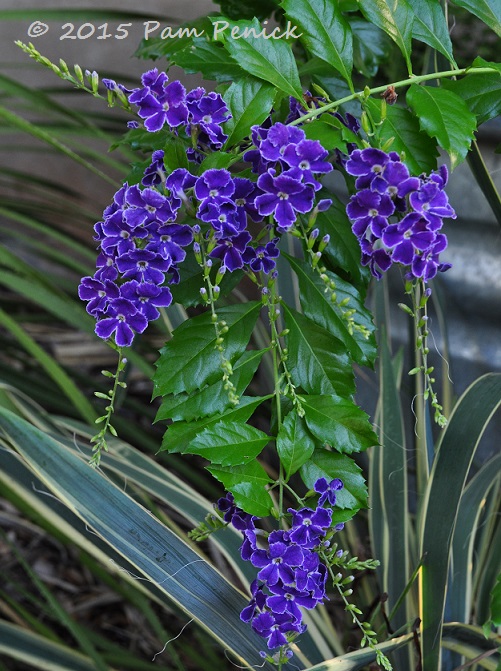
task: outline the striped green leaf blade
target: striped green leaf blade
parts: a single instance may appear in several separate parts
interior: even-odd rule
[[[468,472],[480,439],[492,415],[501,403],[501,374],[487,374],[475,381],[466,391],[456,405],[435,457],[423,505],[420,556],[424,557],[420,580],[420,595],[423,666],[427,671],[437,671],[440,667],[440,645],[452,539],[464,486]]]
[[[0,620],[0,653],[7,658],[22,662],[42,671],[94,671],[96,667],[92,661],[83,655],[44,637],[7,622]],[[111,666],[108,671],[112,671]]]
[[[376,649],[360,649],[321,663],[307,669],[307,671],[357,671],[368,668],[376,659]],[[386,655],[398,649],[412,641],[413,634],[408,634],[392,639],[376,646],[375,648]]]
[[[193,618],[237,658],[239,664],[247,666],[263,663],[258,653],[264,643],[249,627],[240,621],[239,613],[247,603],[245,596],[231,585],[220,573],[208,564],[184,542],[126,494],[58,442],[8,411],[0,408],[0,425],[9,435],[17,450],[24,458],[35,473],[58,498],[108,544],[112,547],[143,576],[154,583],[161,593],[176,603],[179,608]],[[264,664],[264,669],[273,667]]]

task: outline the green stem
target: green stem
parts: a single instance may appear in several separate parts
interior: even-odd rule
[[[356,99],[365,99],[371,95],[384,92],[390,86],[397,88],[432,80],[468,74],[480,74],[498,72],[498,70],[491,68],[469,68],[455,69],[411,77],[386,85],[375,87],[371,89],[367,88],[362,91],[351,94],[321,107],[313,110],[293,121],[288,125],[293,126],[297,125],[322,114],[341,105]]]

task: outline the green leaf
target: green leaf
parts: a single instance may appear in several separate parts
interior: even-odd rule
[[[482,20],[487,26],[497,33],[498,36],[501,36],[501,6],[498,0],[453,0],[454,4],[465,9]]]
[[[427,86],[411,85],[407,93],[407,101],[419,120],[421,128],[430,136],[436,138],[440,146],[449,153],[451,161],[451,170],[464,160],[474,136],[476,128],[476,117],[471,113],[466,104],[458,95],[445,89]]]
[[[225,93],[223,97],[232,115],[231,119],[226,122],[224,128],[228,136],[225,146],[230,147],[237,144],[249,135],[251,126],[255,124],[259,125],[269,116],[275,97],[275,88],[262,80],[248,76],[232,83]]]
[[[200,293],[200,289],[204,284],[203,273],[194,255],[188,255],[184,260],[179,269],[180,275],[180,280],[179,284],[171,284],[170,288],[173,296],[173,300],[186,308],[200,305],[204,303]],[[220,297],[228,295],[242,279],[243,274],[241,270],[237,270],[232,273],[227,273],[224,275],[220,285],[221,291]],[[218,156],[217,152],[208,156]],[[194,223],[191,219],[190,223]]]
[[[250,665],[259,661],[258,651],[262,645],[259,638],[238,617],[248,600],[186,543],[112,482],[54,439],[0,407],[0,424],[32,470],[56,497],[96,533],[100,539],[123,557],[123,561],[146,580],[153,583],[161,596],[174,602],[179,609],[193,618],[212,636],[244,663]]]
[[[256,460],[242,466],[236,466],[225,468],[207,468],[208,471],[219,481],[223,484],[225,488],[233,494],[235,500],[235,504],[249,514],[264,517],[268,516],[273,506],[273,502],[266,488],[272,481],[263,468]]]
[[[175,422],[167,429],[162,442],[161,450],[167,450],[172,453],[186,451],[191,441],[195,439],[197,435],[207,427],[212,426],[223,419],[229,422],[244,422],[249,419],[257,407],[271,396],[257,398],[251,397],[242,397],[238,406],[230,408],[222,413],[201,419],[194,422]]]
[[[342,342],[327,331],[300,313],[283,304],[282,308],[285,316],[285,324],[289,332],[286,338],[286,344],[288,351],[287,365],[292,376],[294,384],[301,387],[309,394],[336,394],[343,397],[350,397],[355,391],[354,375],[350,359]]]
[[[418,175],[424,172],[428,173],[436,168],[438,153],[436,141],[426,133],[421,130],[418,118],[407,109],[400,106],[386,106],[386,118],[379,128],[379,137],[382,144],[393,139],[390,149],[399,153],[412,175]],[[382,101],[369,98],[366,103],[377,124],[381,120],[381,109]]]
[[[341,479],[344,487],[336,493],[336,507],[354,511],[367,507],[367,490],[361,468],[349,456],[319,448],[315,450],[308,462],[301,467],[301,476],[306,486],[311,490],[318,478],[325,478],[330,481],[335,478]]]
[[[495,627],[501,627],[501,573],[497,579],[496,585],[495,586],[491,593],[491,621]]]
[[[314,122],[306,124],[303,128],[307,139],[314,140],[318,140],[326,150],[331,151],[337,148],[341,150],[344,154],[348,153],[341,129],[337,128],[330,124],[324,119],[321,119],[317,117]]]
[[[444,55],[447,60],[450,61],[453,67],[457,67],[453,55],[453,51],[446,19],[441,4],[435,0],[408,0],[414,14],[414,21],[412,27],[412,37],[427,44]]]
[[[302,90],[295,59],[291,47],[284,38],[267,40],[262,37],[255,37],[263,30],[257,20],[247,21],[230,22],[220,18],[212,18],[214,30],[225,31],[215,36],[224,39],[224,45],[227,50],[243,70],[266,82],[270,83],[283,92],[300,100],[302,99]],[[231,37],[230,33],[234,29],[237,37]]]
[[[162,40],[160,26],[159,31],[148,33],[148,39],[142,39],[139,46],[134,54],[135,57],[147,60],[154,60],[158,58],[164,57],[168,59],[177,52],[190,46],[196,37],[201,37],[205,34],[212,32],[212,25],[207,15],[175,26],[176,37],[174,35]]]
[[[170,134],[163,147],[164,151],[164,165],[168,174],[169,174],[178,168],[183,168],[188,169],[189,166],[186,152],[189,145],[187,141],[182,141],[180,138]]]
[[[160,420],[171,419],[175,421],[190,421],[223,412],[231,406],[227,392],[224,388],[225,383],[222,379],[190,395],[185,394],[169,395],[164,398],[156,417],[156,421]],[[241,396],[251,381],[264,354],[267,350],[252,350],[244,352],[242,356],[233,366],[232,382],[235,387],[237,396]]]
[[[314,451],[315,447],[315,443],[306,428],[304,420],[298,415],[295,409],[288,413],[283,422],[278,433],[276,442],[277,450],[281,463],[284,468],[287,480],[310,458]]]
[[[407,0],[358,0],[359,7],[367,20],[385,32],[397,45],[405,59],[409,72],[413,71],[412,70],[410,58],[411,52],[411,42],[414,14],[412,9]]]
[[[215,381],[219,375],[221,368],[221,357],[215,345],[216,339],[215,327],[211,320],[211,312],[206,313],[189,319],[174,330],[172,338],[161,351],[154,377],[154,396],[163,395],[170,393],[191,392]],[[230,361],[244,352],[259,314],[262,303],[255,301],[230,306],[218,309],[218,319],[226,321],[229,330],[224,337],[225,356]]]
[[[350,26],[334,0],[283,0],[280,4],[288,16],[303,34],[299,39],[311,55],[316,56],[322,59],[339,72],[348,83],[352,92],[354,92],[351,76],[353,65],[353,40]]]
[[[454,409],[435,456],[423,504],[423,521],[421,533],[419,555],[425,559],[421,571],[420,598],[422,633],[423,667],[430,671],[438,671],[440,656],[439,642],[441,637],[445,599],[448,577],[450,549],[461,497],[467,475],[481,437],[492,415],[501,403],[501,374],[488,374],[481,377],[466,390]],[[444,492],[448,493],[444,506]]]
[[[344,343],[352,358],[358,363],[369,365],[375,360],[376,354],[375,341],[372,335],[368,340],[359,332],[350,333],[340,310],[330,299],[330,292],[325,293],[326,286],[318,274],[306,263],[284,253],[282,254],[288,260],[298,278],[300,293],[300,299],[304,314]],[[354,287],[337,276],[333,273],[326,271],[327,278],[335,282],[338,300],[350,299],[347,307],[356,309],[355,322],[373,332],[372,315],[364,308],[359,292]]]
[[[188,73],[194,73],[201,72],[203,77],[207,79],[213,79],[220,82],[229,81],[242,77],[245,74],[238,61],[231,57],[227,50],[223,48],[220,44],[213,42],[208,42],[204,36],[200,38],[194,38],[190,46],[182,50],[171,55],[172,62],[181,67]]]
[[[378,71],[379,65],[387,60],[391,51],[391,43],[387,36],[380,28],[364,19],[348,14],[347,19],[351,27],[353,34],[353,50],[354,68],[364,76],[368,78],[374,77]]]
[[[254,427],[242,422],[235,422],[229,423],[223,420],[203,430],[190,444],[186,452],[199,455],[215,464],[219,464],[223,466],[234,466],[246,464],[258,456],[271,439],[268,435]]]
[[[469,109],[476,117],[479,126],[487,121],[500,115],[501,113],[501,72],[498,74],[494,73],[467,74],[466,77],[456,80],[451,80],[443,79],[442,86],[446,89],[454,93],[463,99]],[[478,64],[480,68],[483,65]]]
[[[220,6],[223,15],[235,20],[240,19],[251,19],[255,16],[260,20],[270,17],[278,6],[277,0],[217,0],[216,4]]]
[[[362,451],[378,444],[378,439],[372,428],[367,415],[351,400],[340,398],[334,395],[310,395],[303,398],[302,403],[305,413],[305,421],[311,433],[321,441],[330,445],[338,452],[349,454]]]

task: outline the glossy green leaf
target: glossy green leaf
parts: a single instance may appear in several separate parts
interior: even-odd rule
[[[453,51],[446,19],[441,4],[435,0],[408,0],[414,14],[414,19],[412,29],[412,37],[427,44],[444,55],[447,60],[455,67],[456,67],[453,55]]]
[[[347,19],[351,27],[353,34],[353,46],[354,68],[363,75],[368,78],[373,77],[377,72],[380,64],[387,60],[391,50],[391,43],[386,34],[378,27],[362,18],[348,14]]]
[[[232,19],[252,19],[254,16],[261,20],[270,17],[277,8],[278,0],[217,0],[216,4],[220,5],[222,14]]]
[[[326,150],[331,151],[337,148],[344,153],[347,153],[346,143],[343,138],[341,130],[332,126],[332,125],[323,120],[317,118],[314,123],[306,124],[303,129],[307,139],[318,140]]]
[[[255,460],[244,465],[225,468],[222,467],[218,468],[211,467],[207,469],[213,476],[223,484],[225,488],[233,494],[235,500],[235,504],[250,514],[260,517],[265,517],[269,515],[273,505],[272,499],[266,488],[272,481],[267,474],[263,467]]]
[[[171,55],[171,60],[177,65],[183,68],[186,73],[195,73],[200,72],[205,79],[213,79],[220,82],[233,80],[241,77],[245,74],[238,61],[231,57],[227,50],[217,43],[208,41],[204,36],[200,38],[194,38],[190,46],[182,50]]]
[[[187,142],[183,142],[180,138],[173,135],[170,135],[163,145],[164,155],[164,164],[167,174],[169,174],[178,168],[183,168],[188,169],[188,163],[186,151],[188,146]]]
[[[218,381],[190,395],[186,394],[169,395],[164,398],[156,416],[156,421],[168,419],[188,422],[218,413],[222,413],[231,406],[227,392],[224,388],[225,382],[222,378]],[[233,366],[232,382],[235,387],[237,396],[241,396],[249,384],[266,350],[251,350],[245,352],[242,356]]]
[[[305,421],[311,433],[321,441],[329,444],[338,452],[349,454],[359,452],[378,444],[378,439],[372,428],[367,414],[360,409],[353,401],[332,395],[309,395],[302,400],[302,404],[305,411]]]
[[[309,264],[284,254],[298,278],[300,293],[300,299],[304,314],[344,343],[353,359],[358,363],[369,365],[374,361],[376,355],[375,342],[373,336],[367,339],[357,331],[350,333],[340,310],[330,299],[330,292],[325,293],[326,286],[318,272],[310,268]],[[349,298],[349,303],[347,307],[356,309],[355,322],[370,330],[374,331],[371,316],[364,306],[359,293],[352,285],[342,280],[333,273],[326,271],[325,275],[335,283],[338,300]]]
[[[221,369],[221,357],[215,345],[217,336],[210,311],[188,320],[174,330],[172,339],[162,348],[153,380],[155,396],[171,393],[190,392],[216,380]],[[229,330],[224,337],[225,356],[230,361],[244,352],[257,319],[261,306],[260,302],[255,301],[229,306],[218,310],[218,319],[226,321]]]
[[[335,478],[343,480],[343,488],[336,492],[336,507],[354,511],[367,506],[367,490],[364,478],[360,467],[348,456],[324,449],[316,449],[311,458],[301,468],[301,476],[307,487],[312,489],[316,480],[323,477],[329,481]]]
[[[351,397],[355,391],[354,375],[350,359],[342,342],[333,336],[326,330],[316,324],[307,317],[283,304],[282,308],[285,318],[285,325],[289,332],[285,339],[288,352],[287,364],[295,385],[301,387],[309,394],[336,394],[343,397]]]
[[[464,160],[473,139],[476,128],[476,117],[471,113],[466,104],[459,96],[452,92],[441,88],[426,86],[412,85],[407,92],[407,101],[419,120],[421,129],[425,131],[430,137],[435,137],[441,147],[449,153],[451,161],[451,170]]]
[[[238,406],[230,408],[222,413],[203,418],[193,422],[175,422],[169,426],[164,436],[161,449],[173,452],[182,452],[186,450],[190,442],[202,431],[207,427],[211,426],[221,420],[244,422],[248,420],[256,408],[270,396],[257,398],[251,397],[242,397]]]
[[[437,671],[440,667],[440,644],[452,535],[455,526],[462,493],[469,469],[481,437],[492,415],[501,403],[501,374],[488,374],[481,377],[468,388],[458,402],[446,428],[434,460],[423,505],[423,520],[421,532],[419,555],[425,559],[421,570],[420,597],[422,631],[423,667],[430,671]],[[445,490],[447,494],[447,505],[443,506]]]
[[[288,413],[283,422],[278,433],[276,442],[277,450],[281,463],[285,471],[287,480],[310,458],[314,451],[315,447],[315,442],[307,429],[303,418],[300,417],[295,409]]]
[[[118,552],[146,579],[152,581],[165,598],[173,600],[178,608],[194,619],[226,648],[234,653],[241,663],[252,664],[261,663],[258,652],[262,644],[259,638],[239,618],[240,611],[247,603],[247,599],[177,536],[135,501],[98,472],[55,440],[9,412],[0,408],[0,425],[9,435],[17,450],[54,495],[87,524],[105,542]]]
[[[227,422],[223,420],[203,430],[190,444],[187,453],[200,455],[214,464],[218,464],[222,466],[236,466],[245,464],[255,459],[261,452],[271,439],[268,435],[256,428],[242,422]]]
[[[280,4],[288,17],[302,34],[299,39],[311,55],[322,59],[339,72],[353,90],[351,75],[353,67],[353,43],[351,29],[335,0],[283,0]]]
[[[407,0],[357,0],[362,12],[368,21],[384,31],[397,45],[405,59],[409,72],[411,72],[411,63],[410,59],[411,49],[411,42],[414,14],[412,9]]]
[[[263,29],[257,20],[231,22],[219,17],[211,19],[214,26],[214,31],[220,31],[214,39],[223,39],[225,47],[229,53],[242,69],[252,75],[273,85],[286,94],[302,100],[302,90],[295,59],[290,45],[285,38],[267,40],[259,36]],[[237,37],[229,36],[234,27]]]
[[[463,99],[469,109],[476,117],[479,126],[487,121],[500,115],[501,113],[501,71],[499,74],[493,73],[468,74],[463,78],[455,80],[450,80],[444,79],[442,84],[447,90],[451,91]],[[478,66],[489,65],[485,61],[482,65],[479,61]]]
[[[225,124],[224,129],[228,136],[225,146],[229,147],[237,144],[250,134],[250,127],[255,124],[260,125],[268,116],[273,106],[275,95],[274,86],[254,77],[247,76],[237,81],[232,83],[223,96],[232,116]]]
[[[498,0],[453,0],[453,4],[465,9],[479,18],[490,28],[497,33],[498,36],[501,36],[501,6]]]
[[[397,105],[386,107],[386,118],[379,128],[379,137],[382,144],[392,139],[390,150],[398,152],[411,173],[416,176],[424,172],[428,173],[437,168],[438,151],[436,141],[420,128],[419,118],[406,108]],[[370,98],[366,103],[377,124],[381,119],[381,101]]]

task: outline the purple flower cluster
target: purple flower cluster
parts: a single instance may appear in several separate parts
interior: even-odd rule
[[[318,550],[329,545],[325,537],[332,524],[332,509],[322,507],[327,503],[333,506],[336,502],[335,492],[344,487],[340,479],[334,479],[330,483],[322,477],[315,484],[315,491],[321,494],[317,508],[287,509],[293,519],[289,531],[275,530],[268,535],[266,548],[258,546],[258,538],[266,535],[254,526],[257,519],[236,507],[231,492],[217,502],[217,506],[223,514],[224,520],[242,532],[244,538],[241,549],[242,558],[252,563],[259,571],[251,586],[251,600],[240,616],[242,621],[250,623],[255,632],[267,640],[267,647],[271,649],[287,645],[294,636],[304,632],[306,628],[301,608],[312,609],[326,599],[327,567],[320,561]],[[338,531],[343,525],[339,525],[334,528]]]
[[[143,86],[135,89],[128,94],[128,102],[138,106],[138,116],[143,119],[145,129],[150,132],[157,132],[166,126],[173,131],[183,127],[187,135],[196,138],[197,148],[188,150],[188,158],[199,163],[204,156],[203,152],[220,150],[228,136],[223,131],[220,125],[232,117],[220,94],[213,92],[206,93],[204,88],[199,87],[187,93],[184,86],[178,81],[169,82],[167,74],[154,68],[142,75],[141,81]]]
[[[345,167],[348,173],[356,177],[355,185],[358,191],[350,200],[347,207],[347,213],[353,224],[352,229],[359,241],[362,252],[362,264],[369,266],[373,275],[379,278],[395,262],[408,268],[408,279],[420,278],[427,282],[440,271],[445,271],[451,265],[440,263],[439,254],[447,248],[447,237],[440,231],[445,217],[456,218],[455,213],[444,190],[448,176],[444,165],[428,176],[412,177],[396,152],[387,153],[374,148],[352,150]],[[400,220],[391,224],[389,218],[396,214]]]
[[[183,248],[192,243],[193,235],[189,226],[174,223],[180,203],[175,197],[168,197],[151,188],[140,189],[137,185],[131,186],[124,184],[114,197],[113,203],[105,209],[102,220],[95,225],[95,238],[99,243],[99,252],[96,272],[93,277],[88,276],[83,278],[79,287],[79,298],[88,302],[86,310],[97,319],[95,331],[100,338],[109,339],[114,334],[116,345],[122,347],[130,346],[136,333],[143,333],[149,322],[161,316],[157,308],[169,306],[172,300],[171,291],[164,284],[167,272],[171,276],[170,281],[175,282],[179,280],[177,265],[187,256]]]
[[[302,129],[280,123],[276,123],[270,127],[266,125],[252,127],[252,140],[255,147],[244,154],[244,159],[252,164],[253,172],[259,174],[257,185],[260,193],[255,197],[255,206],[260,215],[265,216],[273,215],[280,232],[288,231],[297,219],[298,214],[306,214],[314,208],[315,194],[322,186],[316,177],[332,171],[332,166],[327,160],[328,153],[318,141],[306,139],[306,135]],[[327,209],[332,202],[328,200],[323,200],[316,205],[319,210]]]

